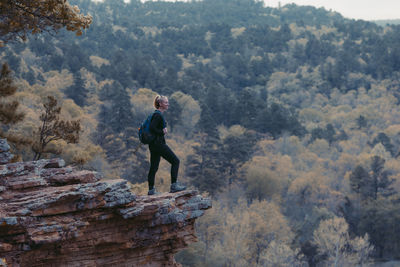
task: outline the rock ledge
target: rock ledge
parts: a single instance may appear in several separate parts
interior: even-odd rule
[[[133,194],[125,180],[102,180],[98,173],[90,171],[79,171],[65,165],[62,159],[52,159],[0,165],[0,257],[10,266],[178,266],[174,259],[174,254],[196,240],[194,225],[195,219],[203,215],[204,211],[211,207],[211,201],[199,195],[197,191],[184,191],[172,194],[166,193],[154,196],[137,196]]]

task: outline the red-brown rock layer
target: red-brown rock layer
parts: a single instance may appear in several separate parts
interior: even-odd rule
[[[137,196],[133,194],[125,180],[102,180],[97,173],[89,171],[78,171],[64,165],[64,161],[58,159],[0,165],[0,257],[6,260],[8,266],[176,266],[174,254],[196,240],[194,225],[195,219],[203,215],[204,211],[212,206],[210,200],[202,197],[195,191],[185,191],[173,194],[167,193],[155,196]]]

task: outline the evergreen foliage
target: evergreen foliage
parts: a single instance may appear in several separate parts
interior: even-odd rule
[[[223,167],[224,169],[221,155],[222,151],[219,150],[220,144],[219,138],[215,136],[206,134],[200,137],[201,143],[196,145],[193,147],[194,153],[188,156],[187,161],[186,173],[191,183],[197,188],[202,191],[208,192],[213,195],[223,190],[223,189],[227,184],[227,179],[224,174]]]
[[[15,86],[13,78],[10,70],[7,63],[4,63],[2,66],[0,76],[0,99],[2,100],[0,104],[0,122],[3,126],[16,123],[20,121],[24,118],[24,113],[17,111],[19,105],[18,101],[15,100],[11,102],[6,102],[2,99],[13,95],[17,92],[17,87]]]
[[[55,1],[42,0],[33,2],[28,0],[18,1],[13,0],[11,1],[1,1],[0,6],[0,37],[1,35],[0,45],[8,41],[20,37],[25,40],[28,33],[38,33],[45,31],[57,30],[64,27],[71,31],[75,31],[77,35],[82,35],[82,30],[88,28],[92,20],[91,16],[83,16],[77,6],[72,6],[66,1],[59,0]]]
[[[86,88],[85,89],[84,81],[82,78],[80,73],[74,75],[74,84],[67,88],[65,92],[66,96],[74,100],[75,103],[81,107],[85,105],[88,92]]]
[[[41,125],[38,129],[37,136],[37,140],[33,140],[32,150],[33,150],[35,154],[33,160],[39,160],[43,153],[49,153],[59,154],[60,152],[53,151],[47,149],[49,143],[59,140],[63,140],[68,143],[79,143],[79,134],[81,130],[80,121],[69,121],[61,120],[59,117],[61,110],[56,99],[52,96],[48,96],[46,101],[43,105],[45,109],[44,113],[42,113],[40,117]]]
[[[106,177],[123,178],[135,184],[132,188],[147,190],[145,185],[149,162],[146,148],[138,146],[136,128],[153,109],[152,102],[156,94],[168,95],[171,106],[165,114],[168,124],[167,142],[181,159],[179,180],[213,196],[213,208],[198,224],[199,242],[178,257],[184,266],[261,266],[265,265],[316,266],[335,263],[364,264],[374,245],[372,257],[381,258],[400,258],[400,232],[396,223],[399,219],[400,163],[399,83],[400,71],[400,27],[396,25],[379,26],[368,21],[345,19],[340,14],[320,8],[290,4],[279,8],[264,7],[261,0],[211,0],[180,2],[114,0],[96,3],[89,0],[70,0],[71,5],[77,4],[84,14],[92,14],[93,22],[79,39],[67,29],[54,36],[44,33],[28,39],[26,43],[8,42],[6,47],[0,48],[0,61],[7,61],[14,72],[11,85],[20,89],[12,96],[29,119],[11,127],[3,125],[3,130],[9,130],[9,137],[29,136],[41,121],[41,98],[53,94],[62,104],[61,120],[81,120],[80,143],[67,147],[62,140],[50,144],[45,150],[60,153],[71,163],[84,159],[88,166],[104,173]],[[161,164],[157,179],[158,190],[166,191],[169,186],[169,169]],[[333,244],[338,237],[345,237],[337,254],[317,240],[323,238]],[[340,231],[319,231],[338,226]],[[22,154],[31,156],[26,149]]]

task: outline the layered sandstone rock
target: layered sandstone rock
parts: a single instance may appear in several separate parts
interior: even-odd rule
[[[133,194],[125,180],[102,180],[97,173],[89,171],[79,171],[65,165],[62,159],[53,159],[0,165],[0,258],[4,258],[9,266],[176,266],[174,254],[196,240],[194,226],[195,219],[203,215],[204,211],[211,207],[211,201],[200,196],[196,191],[185,191],[173,194],[167,193],[155,196],[137,196]]]

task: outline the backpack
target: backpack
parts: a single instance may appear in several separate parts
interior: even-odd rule
[[[155,111],[146,118],[142,123],[138,129],[138,133],[139,139],[142,144],[150,144],[155,139],[155,135],[153,135],[150,131],[150,124],[154,113],[158,112],[160,111]]]

